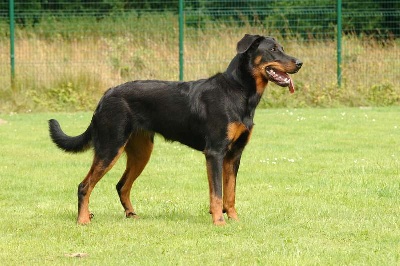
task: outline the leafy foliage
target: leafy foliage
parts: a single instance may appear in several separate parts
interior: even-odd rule
[[[334,38],[335,33],[332,26],[336,24],[336,0],[304,0],[295,2],[290,0],[278,1],[274,0],[264,1],[219,1],[197,0],[184,2],[187,18],[187,26],[202,28],[208,23],[217,21],[222,22],[229,21],[243,27],[244,22],[248,21],[253,25],[262,23],[273,29],[277,29],[306,38]],[[141,1],[105,0],[86,1],[82,0],[67,1],[63,0],[42,1],[38,0],[30,0],[26,1],[16,1],[15,6],[17,22],[20,26],[26,27],[34,26],[44,19],[51,17],[78,16],[93,16],[96,20],[100,20],[111,15],[129,13],[133,12],[138,14],[160,12],[158,13],[171,12],[178,13],[178,1],[165,1],[145,0]],[[384,0],[374,1],[353,1],[343,1],[343,29],[345,33],[367,34],[382,37],[390,35],[399,36],[400,32],[398,21],[400,14],[400,2]],[[0,5],[0,10],[7,11],[8,5],[4,0]],[[379,13],[373,16],[369,16],[370,12]],[[369,23],[364,23],[367,16]],[[300,19],[299,14],[306,15]]]

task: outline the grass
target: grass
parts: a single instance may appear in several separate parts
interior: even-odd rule
[[[162,14],[108,18],[97,21],[93,18],[62,18],[45,20],[33,27],[17,28],[16,33],[16,77],[14,89],[10,86],[9,41],[7,35],[0,35],[0,64],[0,81],[3,85],[0,89],[0,112],[53,111],[91,111],[101,94],[108,88],[129,80],[148,79],[177,80],[179,72],[178,30],[177,17],[170,13]],[[393,40],[383,45],[376,40],[348,35],[343,37],[343,54],[342,58],[343,80],[342,90],[337,90],[336,65],[336,40],[305,40],[289,35],[283,38],[280,32],[272,32],[267,26],[252,26],[247,23],[241,27],[210,23],[207,29],[202,30],[187,26],[185,30],[184,49],[185,64],[184,69],[184,80],[192,80],[206,77],[225,70],[235,54],[237,41],[246,33],[275,36],[284,47],[286,52],[301,59],[304,63],[302,70],[293,77],[296,87],[300,93],[298,97],[286,97],[287,91],[273,84],[266,97],[269,101],[263,104],[269,107],[299,107],[375,106],[400,105],[400,88],[397,82],[400,78],[400,48],[398,40]],[[0,28],[6,33],[9,26],[0,24]]]
[[[89,226],[76,226],[77,200],[76,196],[77,186],[87,172],[91,162],[91,152],[71,156],[57,150],[48,138],[46,119],[57,118],[69,134],[80,134],[90,122],[91,113],[49,113],[0,115],[0,173],[2,182],[0,197],[1,224],[0,243],[0,259],[3,265],[63,265],[67,264],[108,265],[134,264],[139,265],[326,265],[398,265],[400,261],[400,124],[398,107],[384,108],[288,109],[257,110],[256,126],[251,140],[245,151],[239,173],[237,192],[237,206],[241,221],[228,223],[226,227],[213,227],[208,210],[208,188],[203,155],[177,143],[168,143],[157,137],[154,151],[149,164],[133,188],[133,202],[141,219],[135,220],[125,219],[114,187],[124,168],[123,158],[96,186],[91,198],[91,209],[96,216]],[[83,253],[82,258],[72,257],[75,253]]]

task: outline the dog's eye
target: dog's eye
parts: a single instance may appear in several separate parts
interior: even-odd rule
[[[274,47],[269,50],[273,52],[277,51],[278,50]]]

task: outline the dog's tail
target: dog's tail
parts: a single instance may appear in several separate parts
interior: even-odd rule
[[[91,130],[92,125],[91,123],[85,132],[80,135],[72,137],[65,134],[62,130],[57,120],[51,119],[49,122],[49,126],[50,136],[53,142],[61,149],[67,152],[76,153],[85,151],[91,147],[91,141],[92,137]]]

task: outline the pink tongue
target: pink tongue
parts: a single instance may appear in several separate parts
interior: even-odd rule
[[[290,93],[294,94],[293,93],[295,92],[294,88],[294,84],[291,78],[290,77],[289,89]]]

